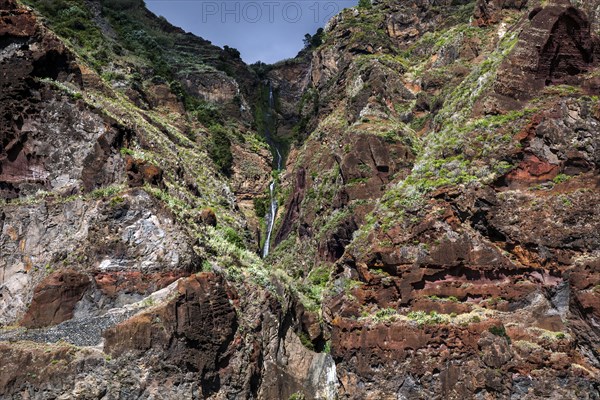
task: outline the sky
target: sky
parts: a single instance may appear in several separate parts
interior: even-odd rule
[[[239,50],[243,60],[247,63],[261,62],[272,63],[284,59],[294,57],[303,46],[303,38],[306,33],[314,34],[319,27],[323,27],[328,20],[344,8],[355,6],[358,0],[280,0],[145,0],[146,6],[157,15],[165,17],[172,24],[206,39],[219,46],[227,45]]]

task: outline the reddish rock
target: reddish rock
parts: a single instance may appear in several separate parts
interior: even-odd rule
[[[282,221],[281,227],[275,236],[274,245],[276,245],[287,238],[292,231],[294,222],[298,219],[300,215],[301,205],[305,197],[306,185],[306,169],[302,167],[297,169],[294,181],[294,186],[292,194],[286,206],[286,213]]]
[[[344,155],[339,164],[342,177],[346,186],[345,190],[350,200],[375,198],[379,196],[385,188],[385,185],[397,171],[411,166],[414,156],[408,147],[403,145],[386,143],[381,137],[370,135],[357,135],[352,137],[350,145],[351,151]]]
[[[87,275],[78,272],[73,270],[63,270],[52,273],[41,282],[35,289],[31,304],[21,323],[24,326],[30,328],[36,328],[55,325],[64,321],[71,319],[76,305],[90,285],[90,280]]]
[[[432,311],[443,314],[453,314],[451,313],[459,314],[471,312],[472,305],[461,300],[457,301],[443,300],[445,293],[436,291],[435,297],[436,296],[442,296],[442,300],[431,300],[429,297],[416,299],[412,302],[411,307],[412,309],[417,310],[424,311],[428,313]]]
[[[158,167],[143,160],[136,159],[130,156],[126,156],[126,163],[125,167],[127,174],[129,187],[140,187],[147,183],[154,186],[163,186],[163,171]]]
[[[177,289],[177,296],[164,305],[151,309],[107,330],[104,335],[105,339],[105,351],[117,357],[127,352],[144,352],[151,349],[163,351],[166,359],[187,371],[201,373],[203,388],[206,396],[215,384],[218,388],[218,374],[221,360],[228,358],[228,346],[232,341],[237,328],[237,319],[236,312],[232,304],[237,297],[231,287],[219,276],[212,273],[201,273],[180,282]]]
[[[443,344],[454,351],[461,351],[465,357],[471,354],[477,354],[479,347],[478,342],[483,332],[497,322],[491,321],[470,324],[466,327],[462,327],[446,325],[425,325],[419,326],[415,323],[400,322],[380,323],[374,323],[366,326],[362,323],[342,318],[337,318],[333,321],[332,336],[332,355],[347,367],[366,377],[371,376],[377,372],[375,366],[384,363],[388,365],[402,362],[417,350],[428,348],[437,347]],[[419,375],[426,371],[418,371]]]
[[[139,271],[124,272],[120,271],[116,271],[108,273],[98,273],[94,275],[94,280],[97,288],[104,294],[110,297],[114,297],[121,293],[147,295],[163,288],[180,278],[190,274],[185,271],[170,271],[154,273],[143,273]]]
[[[168,85],[161,84],[151,86],[148,93],[150,102],[153,107],[161,107],[166,109],[170,112],[181,114],[185,113],[185,109],[183,105],[179,100],[175,94],[174,95]]]
[[[482,27],[499,22],[502,18],[501,10],[508,9],[522,10],[527,4],[528,0],[477,0],[473,14],[474,19],[472,23],[473,25]]]
[[[544,8],[536,13],[532,13],[531,20],[520,35],[519,40],[513,51],[503,62],[498,72],[498,77],[494,85],[496,93],[509,98],[520,100],[526,100],[534,97],[544,86],[560,84],[577,84],[581,82],[582,75],[597,65],[598,38],[591,33],[589,21],[583,12],[573,7],[565,0]]]
[[[558,165],[554,165],[540,159],[534,155],[528,155],[519,165],[506,176],[506,182],[509,184],[521,184],[525,186],[532,184],[551,180],[558,175],[560,169]]]
[[[215,212],[210,208],[203,208],[198,214],[196,218],[197,223],[203,225],[207,225],[215,227],[217,226],[217,218]]]
[[[26,37],[33,36],[37,31],[37,25],[35,19],[32,14],[22,9],[17,9],[16,4],[12,1],[3,1],[0,5],[0,37],[10,36],[15,37]],[[9,12],[3,12],[11,10]]]

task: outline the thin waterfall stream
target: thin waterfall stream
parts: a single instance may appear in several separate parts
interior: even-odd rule
[[[268,212],[265,216],[267,225],[266,237],[262,253],[263,258],[268,256],[270,250],[272,231],[273,231],[275,219],[277,214],[278,206],[275,189],[276,189],[276,176],[274,176],[269,186],[270,200],[270,207]],[[282,167],[282,155],[273,138],[269,126],[272,121],[272,112],[274,108],[274,100],[271,82],[269,82],[269,89],[268,106],[265,118],[266,122],[265,127],[265,137],[274,154],[275,159],[274,165],[275,171],[280,171]]]

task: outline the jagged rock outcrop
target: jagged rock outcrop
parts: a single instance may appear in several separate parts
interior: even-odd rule
[[[497,23],[502,20],[502,10],[511,9],[521,10],[528,4],[527,0],[510,0],[506,1],[500,0],[501,1],[493,0],[478,0],[476,3],[473,15],[474,19],[473,23],[478,26],[484,26]]]
[[[197,266],[197,257],[192,251],[190,242],[183,236],[180,228],[172,226],[172,216],[165,212],[156,214],[148,210],[157,207],[146,192],[134,191],[127,195],[104,201],[86,202],[80,199],[63,203],[47,200],[37,204],[3,207],[1,250],[2,256],[2,285],[0,303],[3,324],[11,324],[18,321],[27,309],[29,314],[49,314],[45,317],[60,323],[48,309],[39,310],[40,306],[49,307],[50,298],[45,300],[38,295],[56,297],[56,311],[65,306],[63,314],[68,315],[72,313],[72,307],[81,297],[83,287],[79,283],[66,293],[67,299],[60,293],[67,288],[67,284],[53,281],[63,277],[62,266],[73,267],[89,276],[77,278],[76,282],[95,280],[98,293],[87,300],[91,302],[88,311],[109,307],[115,299],[146,295],[169,284],[158,274],[171,269],[175,275],[191,273]],[[111,284],[107,281],[118,280],[121,273],[131,279],[127,285]],[[135,280],[156,279],[157,285],[150,283],[135,285]],[[109,293],[112,300],[97,295]],[[51,276],[46,278],[47,273],[61,269]],[[58,285],[57,292],[51,288]],[[114,276],[107,280],[107,274]]]
[[[29,328],[38,328],[48,326],[55,325],[72,318],[76,304],[80,301],[90,284],[90,280],[86,275],[73,270],[69,271],[62,271],[51,274],[42,281],[35,289],[31,303],[26,314],[21,322],[22,325]]]
[[[524,27],[514,51],[504,62],[498,73],[499,77],[495,84],[496,92],[511,99],[521,100],[535,97],[545,86],[562,84],[571,85],[582,84],[585,74],[597,66],[599,46],[598,38],[592,35],[588,18],[582,11],[571,6],[569,2],[565,1],[550,5],[542,9],[533,10],[529,15],[529,20]]]
[[[0,59],[2,128],[0,239],[0,345],[3,359],[0,392],[2,398],[214,398],[288,397],[301,390],[309,399],[330,396],[336,384],[332,357],[306,348],[294,332],[301,323],[292,305],[283,310],[281,303],[291,302],[288,292],[266,272],[261,261],[250,249],[259,235],[247,229],[255,215],[252,197],[263,194],[270,179],[270,155],[251,127],[253,89],[259,84],[256,76],[230,49],[226,52],[201,39],[186,34],[147,12],[139,3],[73,2],[70,8],[92,18],[69,21],[104,44],[103,54],[92,52],[78,41],[68,47],[62,43],[72,33],[62,30],[55,11],[35,2],[35,10],[9,0],[0,2]],[[159,29],[164,40],[176,43],[164,53],[174,61],[170,72],[157,57],[131,45],[138,39],[123,35],[123,25],[131,22],[122,7],[150,27],[146,41]],[[231,180],[218,172],[215,158],[231,153]],[[46,17],[44,26],[38,18],[38,12]],[[201,59],[195,65],[188,54]],[[214,138],[219,135],[228,136],[224,142]]]
[[[293,138],[299,134],[299,132],[294,132],[294,127],[300,123],[299,105],[307,100],[303,99],[303,95],[309,84],[309,75],[311,58],[309,49],[303,51],[294,59],[290,61],[286,61],[272,66],[267,75],[268,80],[272,86],[277,101],[275,110],[278,114],[276,124],[277,136],[280,138]],[[297,137],[294,139],[301,139]]]
[[[119,356],[128,351],[143,353],[151,350],[164,353],[166,362],[177,365],[187,372],[197,372],[202,379],[200,383],[203,397],[208,397],[211,393],[219,390],[221,381],[226,377],[217,375],[220,368],[231,356],[229,349],[236,332],[238,323],[235,310],[232,303],[238,300],[236,294],[222,279],[213,275],[201,274],[179,282],[175,298],[163,305],[135,316],[104,332],[106,352],[114,356]]]
[[[4,198],[13,198],[32,194],[39,190],[58,190],[68,193],[76,192],[78,186],[87,191],[117,181],[123,163],[111,149],[126,144],[127,133],[104,122],[103,118],[92,110],[86,109],[73,97],[82,84],[82,75],[73,55],[56,36],[37,23],[31,12],[17,6],[15,2],[6,0],[0,3],[3,14],[0,23],[3,42],[0,70],[3,85],[0,100],[2,154],[0,158],[0,187]],[[50,80],[73,86],[64,86],[63,92],[50,90]]]
[[[322,100],[311,121],[312,134],[295,157],[296,171],[288,174],[292,191],[279,234],[298,239],[281,241],[284,250],[297,249],[306,283],[331,262],[333,284],[325,291],[323,307],[323,336],[330,339],[342,398],[545,398],[592,398],[597,395],[598,357],[592,343],[597,343],[595,273],[598,243],[595,231],[598,226],[595,187],[598,181],[596,155],[597,99],[594,95],[596,37],[584,12],[567,3],[554,3],[536,10],[537,4],[479,2],[475,10],[476,21],[466,21],[426,35],[428,19],[418,21],[407,12],[404,32],[399,18],[388,15],[387,35],[411,47],[401,57],[388,47],[388,37],[358,43],[352,27],[372,24],[381,30],[379,19],[359,10],[335,18],[327,35],[333,39],[314,54],[312,82]],[[359,156],[370,140],[356,133],[393,123],[402,138],[402,155],[389,158],[403,163],[379,191],[371,185],[363,192],[323,184],[324,171],[330,170],[369,182],[378,178],[383,170]],[[356,207],[349,213],[338,213],[355,198],[379,200],[364,217]],[[338,164],[323,162],[344,145],[348,154]],[[313,254],[304,241],[312,236],[318,236]],[[587,285],[578,280],[585,273],[592,279]],[[484,35],[482,25],[495,27]],[[280,254],[281,264],[291,260]],[[382,4],[384,12],[395,6]],[[318,175],[310,172],[316,163]]]

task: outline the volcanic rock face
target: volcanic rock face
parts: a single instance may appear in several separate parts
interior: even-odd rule
[[[103,276],[111,273],[117,281],[120,273],[135,273],[138,277],[128,276],[129,284],[121,286],[123,299],[131,296],[149,294],[149,289],[157,290],[169,284],[157,272],[163,274],[165,270],[192,271],[196,258],[186,240],[181,238],[181,231],[171,226],[172,220],[168,215],[157,215],[146,210],[155,206],[147,194],[135,191],[132,195],[110,201],[87,204],[80,200],[62,204],[45,203],[23,207],[5,206],[3,210],[2,260],[2,295],[0,302],[3,324],[15,323],[33,297],[32,312],[42,314],[56,322],[71,313],[73,304],[80,300],[86,277],[74,278],[73,288],[67,289],[70,284],[60,283],[62,279],[72,280],[60,273],[44,278],[47,273],[66,265],[75,265],[94,274],[99,290],[114,299],[119,296]],[[50,309],[36,310],[40,307],[53,307],[58,310],[62,301],[66,301],[65,311],[55,320]],[[146,283],[140,286],[147,289],[133,290],[137,285],[132,282],[142,279],[156,278],[160,284]],[[93,308],[108,306],[113,300],[95,298]],[[46,303],[57,301],[55,307]],[[34,293],[32,285],[37,286]]]
[[[162,184],[162,177],[163,171],[158,167],[151,165],[142,160],[137,160],[129,156],[125,158],[128,181],[129,186],[134,187],[139,187],[146,183],[151,185],[158,186]]]
[[[314,398],[335,388],[332,357],[305,348],[294,332],[302,314],[288,304],[286,313],[274,294],[278,289],[283,303],[290,301],[284,288],[270,282],[260,259],[244,248],[259,240],[249,228],[255,215],[251,199],[263,193],[270,179],[270,156],[265,144],[255,139],[256,132],[249,129],[251,88],[258,84],[256,76],[241,61],[201,39],[181,33],[134,4],[130,10],[177,43],[174,49],[179,81],[167,83],[153,76],[163,64],[114,42],[119,34],[118,24],[128,22],[121,11],[93,2],[73,3],[71,10],[89,14],[94,21],[74,21],[81,30],[93,35],[97,27],[113,62],[106,66],[78,42],[69,49],[25,7],[12,0],[0,2],[0,106],[1,112],[0,183],[2,203],[0,214],[0,334],[2,358],[1,398],[197,398],[231,396],[239,398],[287,396],[301,390]],[[231,182],[219,174],[207,151],[217,133],[230,135],[231,149],[233,164]],[[52,10],[37,4],[51,26],[60,29]],[[202,65],[190,69],[187,53],[201,53]],[[228,129],[207,129],[227,122]],[[219,271],[194,275],[201,268]],[[241,212],[236,201],[248,202]],[[236,80],[217,68],[227,68]],[[90,57],[101,64],[86,65]],[[262,381],[274,385],[263,389]]]
[[[182,281],[178,284],[176,297],[163,306],[136,316],[105,332],[105,349],[111,355],[118,356],[130,350],[144,352],[156,347],[168,356],[167,361],[187,371],[200,372],[203,380],[201,384],[203,396],[208,396],[219,389],[219,377],[213,374],[230,356],[227,351],[237,329],[236,313],[232,303],[237,297],[220,277],[203,274]]]
[[[387,1],[343,11],[328,23],[321,46],[303,50],[295,60],[249,69],[231,48],[220,49],[153,16],[138,1],[122,2],[70,0],[69,18],[40,1],[30,0],[35,11],[12,0],[0,0],[0,257],[0,398],[328,399],[465,399],[600,398],[600,194],[600,120],[598,72],[597,4],[525,1]],[[261,234],[260,203],[271,180],[271,151],[259,136],[267,82],[273,93],[274,137],[286,143],[286,169],[277,175],[279,209],[273,249],[264,261],[257,256]],[[230,177],[218,172],[228,162]]]
[[[540,91],[544,86],[564,84],[580,84],[585,73],[589,71],[597,65],[598,39],[591,36],[590,25],[586,15],[581,11],[571,7],[569,3],[560,3],[559,4],[532,11],[529,16],[529,22],[520,36],[519,41],[512,55],[508,57],[499,71],[499,78],[495,85],[497,92],[510,98],[519,100],[530,98]]]
[[[522,10],[527,4],[527,0],[510,0],[506,1],[502,0],[478,0],[475,5],[473,16],[475,19],[474,24],[478,26],[484,26],[497,23],[502,20],[502,10],[509,9],[513,9]]]
[[[88,277],[75,271],[62,271],[50,275],[43,280],[36,288],[34,292],[32,302],[21,323],[24,326],[30,328],[36,328],[53,325],[63,322],[72,318],[75,306],[91,283]]]
[[[65,95],[49,92],[42,79],[73,83],[73,92],[81,82],[81,72],[74,62],[74,58],[58,39],[38,24],[31,13],[19,7],[11,0],[0,5],[3,10],[0,37],[3,43],[0,70],[2,81],[2,92],[0,100],[2,154],[0,156],[0,187],[4,198],[30,194],[40,189],[53,189],[72,190],[75,182],[85,180],[88,186],[104,184],[114,181],[114,175],[120,167],[117,160],[111,159],[111,154],[104,154],[107,145],[123,140],[123,134],[99,123],[101,119],[96,115],[80,108],[75,101],[63,101]],[[88,157],[95,152],[99,159],[96,165],[90,165]],[[91,174],[88,167],[95,171]],[[67,148],[64,152],[57,151]]]
[[[479,3],[475,11],[476,25],[442,28],[433,40],[418,31],[437,19],[433,12],[418,21],[406,14],[405,30],[401,32],[402,18],[388,14],[385,21],[357,12],[338,15],[327,34],[334,39],[314,53],[312,82],[323,99],[308,126],[314,129],[297,158],[295,174],[289,173],[291,194],[279,234],[287,253],[292,243],[308,283],[326,265],[331,265],[333,285],[323,300],[324,338],[330,338],[342,398],[542,398],[546,396],[573,398],[597,396],[598,355],[595,346],[599,333],[594,326],[597,292],[594,288],[598,244],[597,163],[598,98],[583,95],[595,78],[597,40],[584,13],[568,4],[556,3],[540,9],[529,3]],[[354,35],[355,26],[374,24],[394,39],[413,44],[408,57],[402,61],[385,37],[370,41],[368,47]],[[368,136],[379,126],[394,126],[403,140],[398,145]],[[353,201],[377,198],[379,203],[366,209]],[[324,175],[327,169],[339,174],[339,182]],[[319,251],[311,253],[305,241],[312,239]],[[589,273],[590,283],[583,285],[577,277]],[[490,36],[481,35],[480,25],[490,26]],[[341,147],[346,153],[333,160],[329,158]],[[419,149],[410,133],[419,129]],[[388,13],[396,6],[385,4],[380,7]],[[390,157],[377,149],[392,150],[396,153]],[[508,26],[507,15],[518,23]],[[291,262],[281,253],[280,263]]]

